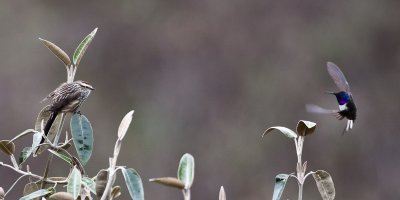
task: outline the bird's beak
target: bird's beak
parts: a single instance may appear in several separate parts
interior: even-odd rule
[[[325,94],[336,94],[334,92],[326,91],[325,90]]]

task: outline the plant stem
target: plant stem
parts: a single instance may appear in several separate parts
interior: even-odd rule
[[[298,185],[299,190],[298,193],[298,200],[302,200],[303,190],[304,180],[305,176],[304,176],[306,169],[306,164],[303,164],[302,161],[302,153],[304,140],[304,136],[299,136],[295,141],[296,148],[297,158],[298,159],[296,169],[297,173]]]
[[[183,189],[182,192],[183,192],[184,200],[190,200],[191,198],[190,189]]]
[[[299,186],[298,199],[298,200],[302,200],[303,192],[303,183],[299,183],[298,186]]]

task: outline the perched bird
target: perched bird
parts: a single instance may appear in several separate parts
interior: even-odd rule
[[[352,129],[355,120],[357,115],[357,109],[350,91],[350,87],[344,75],[337,65],[331,62],[327,62],[327,69],[329,74],[339,89],[339,92],[326,92],[326,93],[335,95],[339,106],[339,110],[333,110],[325,109],[316,105],[308,104],[306,108],[308,112],[319,113],[330,114],[334,114],[338,120],[343,120],[341,119],[347,118],[347,124],[343,132],[344,133]]]
[[[50,117],[43,129],[45,135],[47,136],[50,129],[58,114],[61,113],[75,113],[86,99],[89,95],[92,90],[95,88],[87,82],[81,80],[73,82],[67,83],[63,83],[52,92],[44,99],[42,101],[50,100],[51,103],[48,109],[51,113]],[[45,141],[43,137],[40,143],[41,144]]]

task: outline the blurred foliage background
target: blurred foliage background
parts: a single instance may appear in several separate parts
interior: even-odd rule
[[[50,40],[71,54],[84,36],[99,26],[99,31],[80,64],[76,79],[88,80],[96,89],[81,109],[94,126],[95,141],[94,152],[87,168],[89,175],[94,176],[98,170],[107,166],[117,135],[117,129],[121,119],[131,109],[135,110],[134,121],[123,144],[119,164],[135,168],[142,175],[146,199],[181,199],[181,192],[147,182],[150,177],[175,176],[180,157],[187,152],[195,157],[196,165],[195,180],[192,190],[193,199],[217,199],[220,185],[224,185],[228,199],[269,199],[272,195],[275,174],[295,172],[296,156],[293,142],[278,134],[272,134],[261,140],[261,134],[267,127],[279,125],[294,129],[299,119],[318,122],[316,134],[306,138],[303,159],[308,161],[310,170],[324,169],[332,175],[336,187],[337,199],[396,199],[400,198],[399,143],[400,136],[398,132],[400,56],[400,1],[386,0],[365,1],[361,0],[333,1],[307,0],[303,1],[241,0],[181,0],[57,1],[46,0],[42,1],[9,1],[0,3],[0,93],[0,127],[2,139],[8,139],[28,128],[33,128],[36,116],[44,105],[39,102],[67,77],[64,66],[37,38]],[[308,102],[331,108],[337,108],[336,99],[322,92],[336,89],[326,70],[326,61],[334,61],[348,77],[359,112],[354,129],[348,134],[340,136],[346,122],[328,116],[306,113],[304,106]],[[1,185],[7,190],[18,175],[3,167],[0,171]],[[312,177],[306,181],[304,199],[320,199]],[[290,180],[282,198],[297,199],[297,184]],[[55,159],[51,175],[67,174],[68,170],[62,160]],[[41,175],[46,155],[31,160],[31,170]],[[19,183],[8,199],[21,196],[23,184]],[[31,144],[31,139],[27,137],[17,148]],[[0,161],[9,160],[4,155],[0,155]],[[122,181],[123,195],[128,193]]]

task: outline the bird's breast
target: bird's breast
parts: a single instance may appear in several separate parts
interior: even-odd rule
[[[339,105],[339,110],[342,111],[347,109],[347,103],[346,103],[342,105]]]

